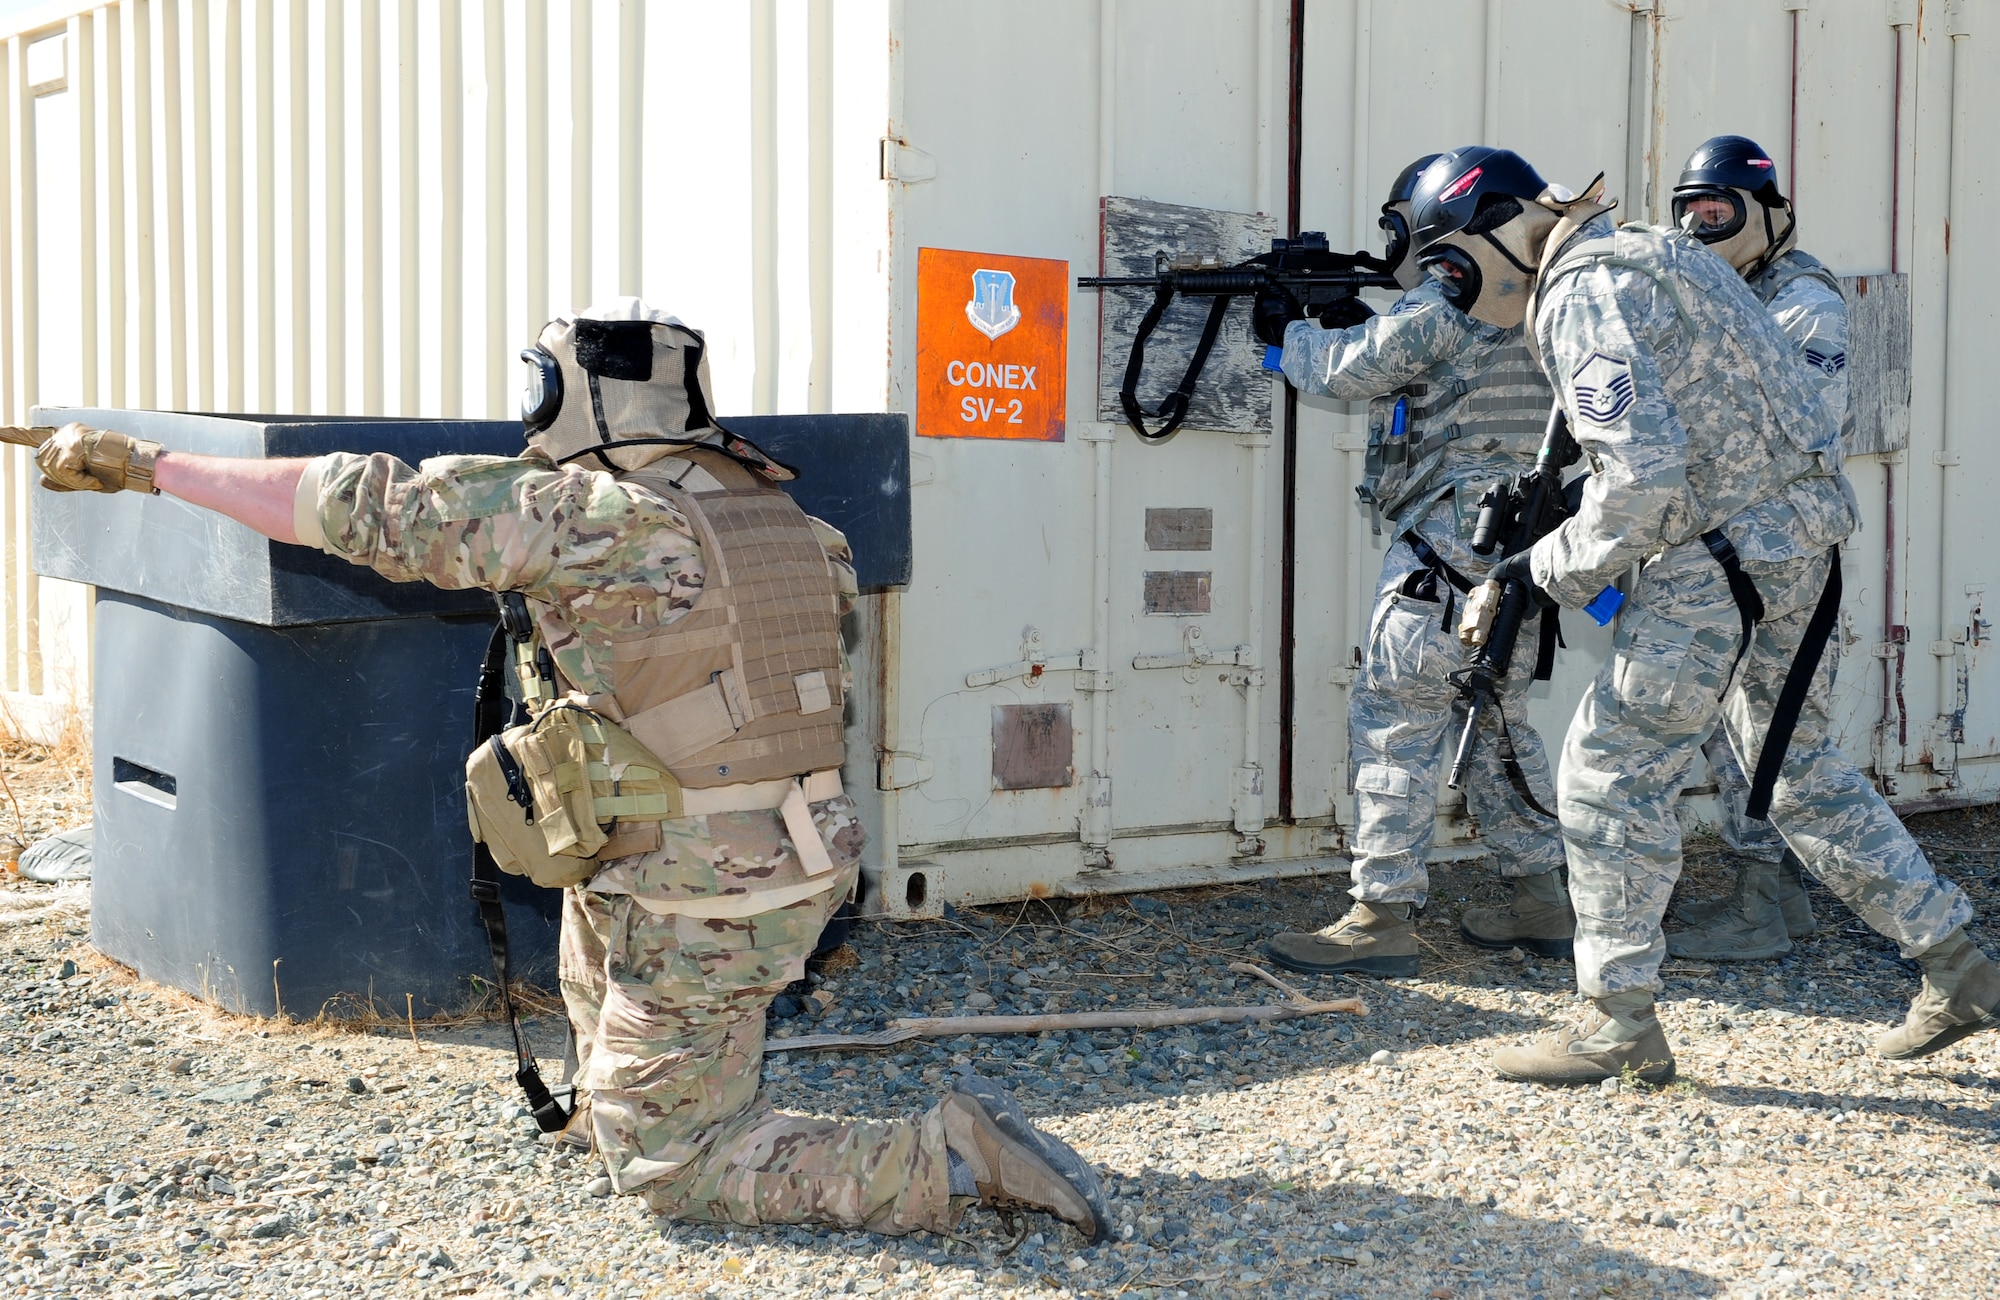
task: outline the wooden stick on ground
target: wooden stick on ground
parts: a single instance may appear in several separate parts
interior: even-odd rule
[[[766,1041],[765,1054],[798,1050],[845,1049],[886,1047],[917,1038],[943,1038],[969,1034],[1036,1034],[1055,1030],[1150,1029],[1206,1023],[1276,1022],[1329,1013],[1368,1014],[1367,1006],[1360,997],[1316,1002],[1256,966],[1235,962],[1229,969],[1250,974],[1286,992],[1289,1002],[1272,1005],[1177,1007],[1043,1014],[908,1018],[891,1021],[888,1027],[878,1033],[854,1035],[811,1035]]]

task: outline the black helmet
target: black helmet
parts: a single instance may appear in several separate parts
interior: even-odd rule
[[[1788,246],[1797,222],[1776,182],[1776,166],[1765,149],[1743,136],[1717,136],[1703,142],[1693,151],[1674,189],[1671,204],[1673,224],[1726,259],[1752,279]],[[1762,223],[1750,224],[1746,195],[1760,206]],[[1780,231],[1774,213],[1784,213],[1784,229]]]
[[[1676,195],[1693,188],[1708,186],[1740,189],[1750,193],[1766,206],[1781,206],[1786,200],[1777,186],[1775,165],[1767,151],[1746,136],[1725,135],[1710,138],[1698,146],[1690,156],[1675,187]]]
[[[1477,233],[1503,224],[1521,211],[1521,203],[1535,199],[1547,188],[1546,182],[1524,158],[1510,150],[1474,145],[1450,152],[1420,174],[1412,198],[1415,242],[1419,252],[1442,237],[1462,231]]]
[[[1420,177],[1429,166],[1444,155],[1440,153],[1430,153],[1418,158],[1406,166],[1397,176],[1382,207],[1384,212],[1398,202],[1412,201]]]
[[[1397,203],[1411,202],[1418,181],[1425,169],[1443,155],[1432,152],[1410,163],[1398,174],[1382,206],[1378,225],[1384,234],[1385,251],[1382,260],[1391,266],[1400,266],[1409,253],[1411,239],[1409,223],[1402,214],[1394,210]]]

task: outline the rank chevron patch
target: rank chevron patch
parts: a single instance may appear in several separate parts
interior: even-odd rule
[[[1628,360],[1594,351],[1575,371],[1572,384],[1580,419],[1602,426],[1611,425],[1626,413],[1635,400],[1635,385]]]

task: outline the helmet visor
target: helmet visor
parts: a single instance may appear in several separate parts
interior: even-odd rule
[[[1384,210],[1377,223],[1383,233],[1384,247],[1383,262],[1392,267],[1401,265],[1411,248],[1411,234],[1409,224],[1402,213],[1392,210]]]
[[[521,398],[521,417],[527,432],[532,435],[547,429],[552,425],[561,407],[563,394],[561,368],[555,357],[537,345],[524,350],[519,354],[526,367]]]
[[[1425,273],[1438,283],[1447,302],[1461,311],[1469,313],[1478,299],[1484,278],[1477,262],[1465,249],[1448,244],[1433,246],[1419,255],[1418,263]]]
[[[1678,189],[1673,196],[1671,207],[1674,224],[1701,243],[1714,244],[1731,238],[1742,230],[1747,220],[1747,209],[1741,192],[1729,187],[1704,185]]]

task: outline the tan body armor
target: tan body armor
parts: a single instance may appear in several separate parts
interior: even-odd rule
[[[831,868],[808,805],[840,794],[838,773],[844,754],[837,579],[809,519],[791,498],[724,454],[696,450],[685,456],[722,486],[715,491],[687,491],[665,470],[628,471],[619,476],[673,501],[694,530],[703,559],[704,589],[691,610],[670,625],[617,634],[591,651],[609,660],[610,692],[585,696],[563,679],[540,639],[567,631],[559,609],[536,602],[536,635],[515,645],[517,675],[532,719],[477,747],[467,766],[473,836],[490,847],[500,868],[558,887],[588,879],[600,865],[663,846],[662,821],[703,814],[768,809],[781,813],[809,875]]]
[[[693,609],[670,625],[616,636],[610,649],[611,698],[590,701],[629,729],[688,790],[753,783],[839,768],[844,754],[839,649],[839,598],[835,575],[806,515],[790,497],[724,455],[696,450],[687,456],[724,486],[718,491],[688,492],[664,473],[651,468],[621,475],[621,479],[655,491],[683,510],[701,547],[705,586]]]

